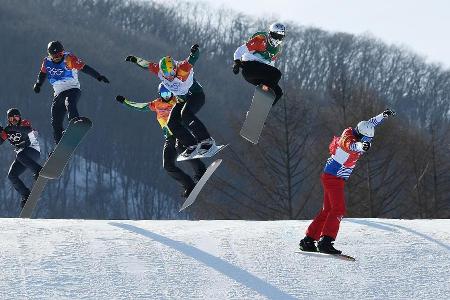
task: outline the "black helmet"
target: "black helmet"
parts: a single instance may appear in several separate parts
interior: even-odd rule
[[[64,51],[64,48],[61,42],[59,41],[51,41],[48,45],[47,50],[49,55],[54,55]]]
[[[16,108],[11,108],[7,110],[7,118],[14,116],[21,116],[21,115],[20,111]]]
[[[10,123],[9,120],[10,117],[19,116],[21,117],[21,115],[20,111],[16,108],[11,108],[7,110],[7,122]]]

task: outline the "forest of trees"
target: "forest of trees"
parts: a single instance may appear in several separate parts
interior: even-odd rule
[[[82,97],[78,106],[80,112],[93,120],[94,126],[60,181],[50,183],[38,207],[37,217],[66,218],[164,219],[169,218],[277,219],[310,219],[323,203],[319,177],[328,156],[328,145],[334,135],[391,107],[398,115],[377,128],[372,147],[360,160],[346,187],[348,217],[450,218],[450,119],[450,72],[401,47],[388,45],[371,36],[332,33],[287,22],[287,34],[282,54],[276,65],[283,71],[282,83],[284,96],[271,112],[258,146],[248,143],[239,136],[239,129],[250,104],[253,87],[231,72],[233,51],[255,32],[266,28],[275,20],[251,18],[227,9],[212,10],[207,4],[178,1],[164,4],[149,1],[91,0],[64,1],[58,0],[3,0],[0,6],[1,69],[5,75],[0,82],[0,112],[14,106],[20,108],[38,131],[46,153],[51,149],[50,107],[52,92],[48,83],[37,96],[32,90],[48,41],[56,39],[111,80],[109,87],[81,74]],[[119,93],[141,103],[156,98],[157,78],[123,61],[131,53],[154,61],[167,54],[183,60],[194,42],[201,46],[201,56],[195,67],[196,77],[205,89],[207,101],[199,115],[219,143],[231,143],[222,155],[224,162],[207,186],[196,204],[185,214],[176,213],[181,203],[180,189],[163,170],[161,160],[163,137],[154,115],[127,110],[113,100]],[[0,216],[18,216],[19,196],[11,187],[6,175],[13,158],[13,150],[6,143],[0,147]]]

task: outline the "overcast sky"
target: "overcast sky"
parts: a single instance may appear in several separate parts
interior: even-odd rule
[[[254,16],[277,16],[281,20],[290,20],[302,25],[310,25],[330,31],[341,31],[351,33],[361,33],[368,32],[386,42],[406,46],[421,55],[427,57],[427,62],[441,62],[446,68],[450,68],[450,0],[305,0],[204,0],[214,6],[224,5]]]

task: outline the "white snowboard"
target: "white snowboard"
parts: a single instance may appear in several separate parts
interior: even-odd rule
[[[207,169],[194,188],[188,197],[183,204],[179,211],[180,212],[182,211],[194,203],[196,199],[203,187],[217,168],[218,168],[222,161],[222,159],[219,159],[215,161],[210,165],[209,165]]]
[[[240,132],[241,136],[252,143],[257,144],[266,120],[275,99],[275,93],[270,89],[266,91],[264,90],[262,85],[260,85],[255,88],[255,91],[249,111],[248,111],[246,119]]]

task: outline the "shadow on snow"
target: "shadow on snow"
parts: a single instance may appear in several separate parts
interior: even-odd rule
[[[111,222],[110,225],[121,228],[128,231],[139,234],[178,251],[210,267],[234,280],[239,283],[249,288],[270,299],[297,299],[294,297],[285,293],[278,288],[268,283],[246,271],[224,260],[183,242],[177,241],[138,227],[128,224]]]
[[[379,222],[364,220],[350,219],[346,219],[346,221],[353,223],[364,225],[378,229],[379,229],[387,231],[394,232],[396,227],[397,228],[403,230],[418,236],[436,244],[446,249],[446,250],[450,250],[450,246],[438,240],[433,238],[428,235],[424,234],[407,227],[399,225],[391,224],[383,222]]]

